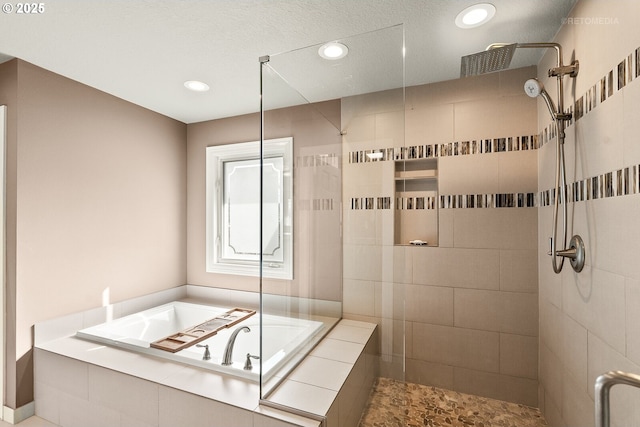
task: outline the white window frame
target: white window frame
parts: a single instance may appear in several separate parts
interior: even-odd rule
[[[235,257],[225,250],[230,234],[229,228],[225,225],[227,220],[224,210],[229,214],[230,208],[225,199],[225,162],[241,162],[249,160],[259,160],[260,141],[212,146],[206,147],[206,272],[250,276],[260,276],[258,254],[249,255],[241,254]],[[269,167],[269,158],[282,158],[282,172],[280,176],[281,187],[271,194],[278,194],[278,206],[273,206],[272,213],[277,211],[281,221],[276,226],[279,232],[277,250],[278,254],[263,254],[263,277],[293,280],[293,137],[265,140],[263,150],[264,166]],[[257,178],[255,185],[260,186]],[[265,181],[265,185],[274,185]],[[256,240],[259,234],[256,230]],[[259,206],[259,199],[255,202]]]

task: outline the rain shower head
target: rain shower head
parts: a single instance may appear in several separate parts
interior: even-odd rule
[[[516,43],[511,44],[494,44],[489,46],[485,51],[461,57],[461,77],[466,77],[479,75],[503,70],[508,68],[511,62],[514,52],[517,47]]]

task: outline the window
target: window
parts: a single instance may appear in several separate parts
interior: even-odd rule
[[[260,241],[260,174],[259,141],[206,147],[207,201],[207,272],[259,276]],[[292,202],[292,152],[293,138],[265,140],[263,156],[263,277],[293,279],[292,251],[293,231]]]

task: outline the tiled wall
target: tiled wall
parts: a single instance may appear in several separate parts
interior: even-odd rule
[[[640,3],[633,1],[606,2],[591,0],[580,0],[563,24],[556,39],[563,46],[565,62],[573,57],[581,61],[578,78],[566,85],[565,104],[571,107],[577,118],[566,131],[567,178],[570,189],[569,204],[572,227],[570,234],[580,234],[586,245],[586,267],[577,275],[567,264],[560,275],[553,274],[550,259],[545,255],[552,226],[552,207],[539,207],[540,367],[540,406],[550,426],[594,426],[594,382],[597,376],[610,370],[621,370],[640,374],[640,268],[637,257],[640,252],[640,197],[638,193],[638,165],[640,161],[640,78],[639,74],[640,34],[638,27]],[[611,397],[612,426],[640,426],[640,391],[626,386],[614,386]],[[539,150],[539,190],[543,193],[554,186],[555,145],[549,142]],[[538,67],[539,79],[546,80],[547,69],[553,66],[554,58],[548,53]],[[539,102],[539,125],[543,132],[548,128],[549,120],[543,104]],[[545,85],[555,89],[554,81]]]
[[[400,377],[406,347],[406,380],[537,406],[538,327],[537,232],[537,170],[538,142],[536,101],[527,97],[521,89],[525,80],[536,75],[535,66],[478,77],[407,88],[405,106],[396,92],[390,92],[343,99],[342,107],[343,145],[344,265],[344,317],[377,322],[380,326],[383,375]],[[394,159],[399,156],[438,157],[438,246],[394,246]],[[383,159],[367,162],[366,152],[383,151]],[[371,199],[362,206],[352,201]]]

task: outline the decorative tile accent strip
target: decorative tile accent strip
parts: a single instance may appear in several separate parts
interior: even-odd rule
[[[396,210],[433,210],[437,208],[437,197],[396,197]]]
[[[603,103],[617,92],[623,89],[627,85],[640,77],[640,46],[631,53],[606,74],[583,95],[578,98],[573,105],[569,106],[565,112],[573,114],[568,124],[569,127],[582,118],[591,111],[598,105]],[[538,136],[540,147],[554,139],[556,135],[555,123],[551,123],[544,128]]]
[[[351,210],[371,210],[376,209],[376,205],[380,209],[390,209],[390,197],[378,197],[378,200],[375,206],[374,204],[374,197],[361,197],[359,198],[351,198]],[[386,208],[380,207],[385,205],[385,202],[381,201],[384,199],[389,199],[388,204],[389,207]]]
[[[297,202],[297,206],[298,210],[303,211],[333,211],[335,204],[333,199],[329,198],[324,198],[322,199],[312,199],[300,200]]]
[[[537,195],[534,193],[501,193],[497,194],[454,195],[441,195],[439,207],[443,209],[470,208],[526,208],[537,207]]]
[[[320,154],[304,156],[299,156],[295,158],[294,163],[294,168],[307,167],[311,167],[328,166],[336,168],[340,168],[340,155],[333,153],[328,154]]]
[[[537,135],[456,142],[451,143],[390,148],[349,152],[349,163],[363,163],[379,161],[417,159],[499,152],[537,149],[556,138],[557,128],[552,122]],[[573,114],[568,126],[572,125],[633,81],[640,79],[640,47],[638,47],[593,85],[564,112]],[[578,202],[640,193],[640,165],[633,165],[625,168],[568,184],[561,196],[561,202]],[[555,204],[556,189],[547,189],[538,194],[532,193],[482,194],[470,195],[439,195],[439,208],[447,209],[464,208],[543,207]],[[396,198],[396,209],[432,209],[428,198]],[[373,209],[373,198],[352,198],[351,209]],[[391,197],[378,197],[378,209],[390,209]],[[387,204],[382,204],[381,199],[385,199]]]
[[[640,193],[640,164],[628,167],[567,184],[564,192],[561,196],[560,203],[568,202],[571,203]],[[555,204],[555,189],[548,189],[540,193],[541,207],[548,206]]]
[[[516,151],[531,150],[539,148],[538,143],[538,135],[528,135],[523,136],[487,139],[483,139],[437,144],[431,144],[403,147],[397,147],[355,151],[349,152],[348,157],[350,164],[366,163],[382,161],[400,160],[426,159],[439,157],[490,153]]]

